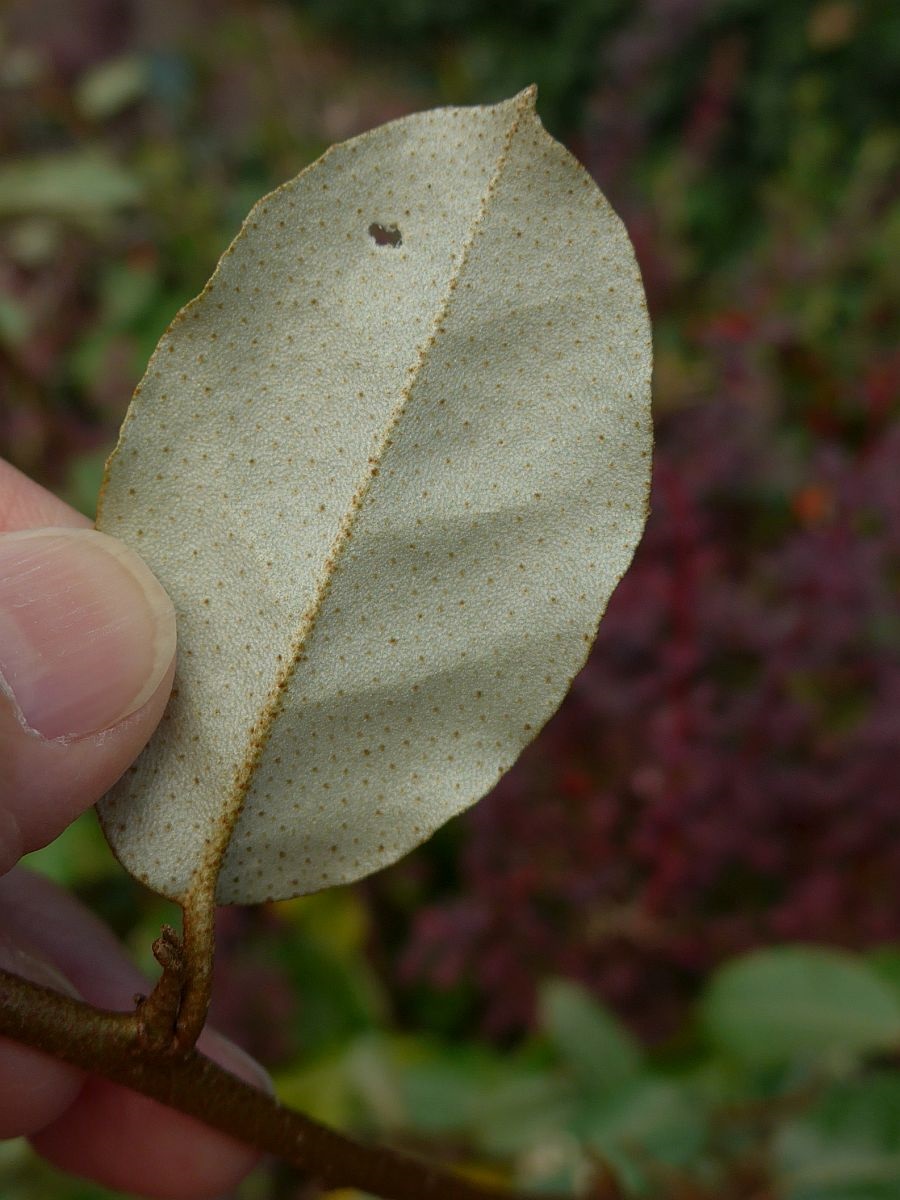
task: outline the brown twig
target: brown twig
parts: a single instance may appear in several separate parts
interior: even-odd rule
[[[141,1013],[152,997],[140,1005],[136,1014],[105,1011],[0,969],[0,1036],[12,1038],[82,1069],[139,1092],[198,1119],[213,1128],[264,1153],[274,1154],[327,1188],[351,1187],[392,1200],[514,1200],[509,1193],[476,1184],[391,1149],[363,1144],[334,1131],[281,1104],[275,1098],[242,1081],[193,1049],[178,1057],[147,1047],[155,1039]],[[169,935],[163,934],[163,958],[171,947]],[[161,1002],[154,1019],[166,1010]]]

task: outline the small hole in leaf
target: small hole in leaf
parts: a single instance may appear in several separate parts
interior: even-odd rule
[[[368,233],[378,246],[383,246],[398,247],[402,242],[402,236],[399,228],[395,225],[384,225],[374,222],[368,227]]]

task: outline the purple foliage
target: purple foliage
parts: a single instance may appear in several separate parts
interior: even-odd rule
[[[888,423],[879,439],[854,451],[832,441],[818,445],[789,493],[775,431],[739,403],[724,400],[669,419],[655,469],[654,508],[643,545],[609,607],[592,657],[561,712],[492,796],[470,814],[461,870],[461,899],[430,906],[416,916],[402,972],[441,987],[466,978],[482,997],[487,1030],[504,1034],[529,1022],[535,981],[548,972],[584,979],[655,1034],[670,1026],[692,984],[720,957],[762,941],[800,938],[864,945],[900,936],[895,880],[900,876],[900,820],[895,763],[900,737],[900,615],[897,604],[900,534],[896,481],[900,452],[900,422]]]
[[[900,808],[895,761],[900,741],[900,415],[900,355],[896,353],[897,293],[885,264],[895,194],[875,135],[848,145],[849,172],[835,166],[843,101],[827,111],[786,102],[780,142],[759,121],[759,95],[774,96],[762,21],[728,24],[721,6],[686,0],[649,0],[606,50],[605,70],[577,148],[624,217],[637,249],[655,325],[658,438],[651,520],[633,566],[612,599],[593,654],[561,711],[495,792],[463,820],[460,865],[450,881],[437,852],[427,850],[372,887],[398,976],[410,987],[459,993],[474,1003],[486,1032],[503,1036],[528,1028],[537,980],[557,973],[585,981],[652,1038],[672,1032],[706,971],[722,958],[761,943],[794,939],[867,946],[900,937]],[[853,21],[796,25],[798,55],[853,41]],[[661,78],[683,95],[658,124]],[[743,181],[743,204],[720,220],[731,179]]]

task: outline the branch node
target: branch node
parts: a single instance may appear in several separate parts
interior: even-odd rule
[[[164,971],[173,972],[183,977],[185,970],[185,955],[182,940],[174,929],[168,925],[164,925],[159,936],[152,944],[152,949],[154,956]]]
[[[155,1055],[178,1056],[180,1052],[176,1031],[187,974],[185,957],[182,940],[171,926],[165,925],[152,947],[154,956],[162,969],[162,974],[148,997],[136,996],[137,1043],[141,1051]]]

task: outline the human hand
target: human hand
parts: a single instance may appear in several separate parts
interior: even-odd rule
[[[145,565],[122,544],[94,531],[83,517],[0,460],[0,876],[0,967],[79,996],[98,1007],[129,1010],[135,993],[151,990],[107,928],[64,891],[15,865],[22,855],[48,843],[107,790],[142,749],[162,716],[174,675],[175,629],[172,605]],[[255,1152],[145,1097],[75,1069],[14,1042],[0,1038],[0,1137],[28,1136],[39,1153],[61,1169],[128,1193],[171,1200],[201,1200],[231,1189],[255,1163]],[[261,1087],[269,1086],[263,1069],[221,1036],[206,1030],[199,1049],[233,1072]]]

